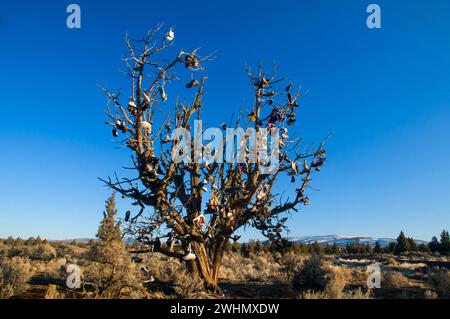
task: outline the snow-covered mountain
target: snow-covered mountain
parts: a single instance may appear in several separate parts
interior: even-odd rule
[[[311,244],[317,242],[321,245],[332,245],[335,241],[338,246],[343,247],[350,243],[359,241],[361,243],[365,244],[369,244],[373,247],[377,241],[379,242],[382,247],[386,247],[392,242],[396,242],[396,239],[386,238],[375,238],[367,236],[358,235],[354,236],[338,235],[327,235],[325,236],[312,236],[296,237],[292,237],[286,238],[290,241],[296,243]],[[422,240],[414,240],[418,244],[427,244],[427,242]]]

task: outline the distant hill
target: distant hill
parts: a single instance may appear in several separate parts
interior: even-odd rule
[[[56,240],[48,240],[51,242],[60,242],[69,243],[74,242],[84,244],[90,243],[88,242],[92,241],[96,241],[99,239],[97,238],[76,238],[72,239]],[[131,244],[135,242],[132,238],[127,238],[129,237],[125,238],[124,237],[123,241],[128,244]]]
[[[348,244],[359,241],[360,243],[369,244],[373,247],[377,241],[379,242],[382,247],[386,247],[392,242],[396,242],[396,239],[388,238],[376,238],[367,236],[359,235],[353,235],[348,236],[344,235],[325,235],[323,236],[314,236],[292,237],[287,237],[286,239],[294,243],[313,244],[311,243],[318,242],[321,246],[331,245],[335,242],[340,247],[344,247]],[[78,243],[88,243],[92,240],[98,240],[94,238],[75,238],[77,239],[55,240],[52,241],[57,241],[70,243],[70,242],[74,241]],[[426,241],[414,239],[417,245],[424,244],[428,244],[428,242]],[[124,238],[124,242],[130,244],[135,241],[131,238]]]
[[[98,240],[94,238],[75,238],[73,239],[55,240],[48,240],[51,242],[60,242],[69,243],[73,242],[85,244],[89,243],[92,240]]]
[[[326,235],[324,236],[315,236],[293,237],[288,237],[287,239],[292,242],[295,243],[311,244],[317,241],[321,246],[331,245],[334,243],[341,247],[345,247],[348,243],[349,244],[353,242],[358,242],[366,244],[369,244],[373,247],[377,241],[379,242],[382,247],[386,247],[392,242],[396,242],[396,239],[388,238],[373,238],[373,237],[357,235],[358,236],[333,235]],[[418,245],[423,244],[427,244],[428,242],[422,240],[418,240],[414,240]]]

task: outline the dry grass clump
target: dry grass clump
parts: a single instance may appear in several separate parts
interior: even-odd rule
[[[83,259],[88,251],[88,249],[86,248],[80,247],[62,242],[57,244],[55,250],[56,248],[57,257],[61,258],[65,258],[71,262],[75,262],[75,260],[82,259]]]
[[[350,273],[351,281],[355,283],[362,284],[366,284],[368,276],[367,269],[366,267],[356,267],[354,268],[350,267],[349,269],[348,267]]]
[[[182,299],[188,299],[205,298],[207,295],[204,288],[202,281],[192,276],[185,271],[182,271],[175,274],[173,285],[174,290],[177,298]]]
[[[434,291],[430,290],[426,290],[424,294],[424,298],[427,299],[438,299],[439,297],[439,295]]]
[[[370,264],[372,261],[368,259],[349,259],[337,258],[337,261],[341,264],[349,265],[362,266]]]
[[[408,287],[409,285],[409,281],[407,277],[405,277],[402,273],[395,271],[387,271],[383,273],[381,283],[382,287],[389,288],[397,288]]]
[[[339,299],[372,299],[372,297],[370,291],[364,291],[360,288],[359,288],[354,291],[346,292],[342,292],[337,298],[335,297],[331,297],[328,293],[324,292],[320,292],[308,291],[304,293],[300,296],[302,300],[303,299],[332,299],[330,298]]]
[[[83,271],[84,275],[84,281],[92,284],[95,289],[95,298],[108,299],[124,298],[131,299],[144,297],[145,294],[138,268],[132,261],[122,242],[99,242],[92,245],[88,255],[91,261],[90,267],[84,267]]]
[[[424,263],[411,263],[405,262],[407,263],[403,263],[399,264],[399,266],[401,269],[416,270],[420,268],[425,268],[428,266]]]
[[[342,299],[372,299],[371,293],[370,290],[364,291],[360,288],[359,288],[354,291],[350,292],[345,292]]]
[[[0,260],[0,299],[6,299],[19,294],[25,291],[28,287],[28,282],[32,274],[32,269],[31,265],[28,260],[21,257],[14,257],[10,259],[4,259]]]
[[[166,282],[172,282],[174,279],[176,274],[185,270],[185,267],[179,260],[172,258],[159,254],[152,254],[145,256],[144,261],[141,265],[144,274],[148,277],[153,276],[155,280]]]
[[[436,269],[436,270],[432,272],[429,274],[429,278],[431,282],[435,288],[438,294],[441,298],[450,298],[450,271],[449,271],[445,269]]]
[[[6,257],[8,255],[9,247],[7,245],[3,244],[4,243],[0,241],[0,258]]]
[[[54,247],[47,243],[43,243],[36,246],[34,246],[34,250],[32,253],[32,259],[36,260],[49,261],[56,257],[57,255],[56,250]]]
[[[175,297],[173,296],[164,294],[164,292],[160,291],[156,291],[152,292],[149,292],[148,295],[148,299],[172,299]]]
[[[30,246],[20,245],[14,245],[13,247],[12,245],[8,251],[8,257],[10,258],[17,257],[21,257],[28,258],[32,257],[34,249]]]
[[[276,262],[273,255],[265,253],[257,254],[249,259],[248,265],[252,265],[252,268],[255,272],[248,271],[247,278],[251,280],[258,280],[265,281],[269,279],[278,279],[280,271],[280,264]]]
[[[322,258],[316,256],[310,258],[305,261],[298,272],[294,275],[293,282],[293,287],[294,289],[302,292],[301,297],[307,299],[366,299],[370,297],[370,293],[361,291],[345,292],[344,290],[352,275],[350,269],[344,266],[333,266]]]
[[[280,275],[280,264],[276,262],[274,256],[269,253],[265,253],[251,254],[249,259],[238,254],[230,253],[224,255],[221,270],[221,278],[233,281],[265,281],[273,279],[279,279]]]
[[[64,292],[61,292],[59,291],[57,286],[52,284],[48,286],[46,293],[44,297],[46,299],[64,299],[65,297],[65,296]]]
[[[325,288],[325,292],[330,298],[334,298],[338,299],[343,297],[343,293],[344,289],[347,284],[349,279],[351,275],[349,268],[336,266],[331,266],[332,275]]]
[[[293,252],[292,252],[285,254],[278,258],[278,262],[280,265],[280,271],[284,276],[286,281],[290,282],[298,271],[299,270],[302,263],[302,257],[301,257]]]
[[[0,249],[0,255],[7,256],[11,258],[16,256],[29,258],[29,259],[33,260],[48,261],[52,259],[57,257],[57,252],[53,245],[47,242],[42,242],[34,244],[14,244],[9,246],[5,248],[2,254]]]
[[[392,257],[388,257],[386,260],[387,265],[394,267],[398,266],[398,262],[397,261],[394,257],[390,256]]]
[[[65,266],[69,263],[65,258],[57,258],[46,262],[42,261],[33,262],[32,265],[33,273],[40,273],[50,278],[59,279],[64,279],[67,275]]]
[[[299,271],[294,275],[293,280],[293,289],[301,291],[309,290],[316,291],[324,291],[328,283],[332,278],[333,272],[329,265],[325,262],[323,258],[317,256],[313,256],[306,260],[304,262]]]
[[[233,253],[229,254],[225,253],[222,260],[221,270],[220,275],[222,280],[223,279],[234,281],[241,279],[243,277],[240,271],[240,267],[238,266],[242,259],[243,258],[239,255],[241,254]]]

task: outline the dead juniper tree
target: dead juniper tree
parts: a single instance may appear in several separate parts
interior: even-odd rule
[[[204,110],[203,100],[206,78],[203,64],[212,59],[211,55],[201,56],[198,49],[190,51],[180,50],[169,59],[175,36],[172,28],[158,38],[162,28],[160,24],[148,32],[143,39],[136,41],[124,38],[130,54],[126,60],[127,74],[131,81],[131,95],[123,97],[102,87],[108,99],[107,115],[110,119],[105,123],[111,126],[113,135],[121,146],[131,151],[132,163],[131,171],[135,171],[138,175],[124,178],[115,177],[101,180],[109,187],[129,199],[138,210],[134,213],[128,211],[125,217],[126,233],[135,237],[142,247],[141,252],[158,252],[184,261],[189,271],[203,280],[208,289],[217,289],[220,266],[226,243],[231,239],[237,240],[236,231],[245,226],[255,227],[276,245],[287,245],[281,234],[286,228],[287,214],[310,202],[306,193],[313,171],[319,171],[326,159],[325,140],[316,148],[312,146],[300,150],[300,138],[289,138],[286,126],[294,126],[301,96],[300,89],[294,90],[293,84],[277,77],[276,70],[266,74],[260,65],[256,72],[246,70],[255,93],[250,113],[242,113],[228,124],[222,122],[219,131],[227,133],[232,124],[246,132],[234,147],[241,151],[239,161],[214,161],[198,160],[198,154],[209,154],[210,158],[217,158],[231,147],[222,141],[215,149],[210,144],[198,146],[193,139],[183,138],[173,133],[178,129],[190,130],[195,121],[201,120]],[[272,189],[280,174],[288,174],[295,194],[285,200]],[[169,99],[169,88],[184,83],[177,93],[189,96],[190,101],[179,98],[175,101]],[[276,158],[276,169],[267,169],[266,161],[258,155],[269,153]],[[174,161],[172,157],[185,154],[183,161]],[[272,132],[270,143],[266,134]],[[257,149],[255,154],[248,148]],[[188,152],[194,148],[198,152]]]

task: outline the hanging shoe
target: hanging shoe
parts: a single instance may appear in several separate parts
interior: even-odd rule
[[[269,84],[269,81],[264,77],[262,77],[260,84],[261,87],[263,87]]]
[[[142,121],[141,123],[141,127],[150,135],[152,132],[152,125],[146,121]]]
[[[285,91],[286,89],[286,92],[288,92],[293,88],[293,84],[292,83],[288,83],[290,84],[286,87]]]
[[[298,174],[297,167],[296,163],[293,161],[291,161],[291,168],[294,175],[297,175]]]
[[[171,140],[169,136],[167,134],[166,136],[163,140],[162,143],[165,143],[163,144],[168,143],[171,141]]]
[[[188,68],[198,68],[200,65],[200,61],[192,54],[187,54],[185,58],[185,67]]]
[[[128,105],[129,108],[132,109],[137,107],[133,100],[130,100],[129,104]]]
[[[198,85],[199,83],[197,80],[193,79],[193,80],[189,82],[186,86],[186,88],[192,88]]]
[[[300,173],[300,175],[306,174],[310,172],[310,170],[307,164],[307,162],[308,161],[304,160],[303,165],[303,169]]]
[[[193,221],[198,227],[202,227],[206,222],[206,220],[203,214],[200,214],[199,216],[193,219]]]
[[[146,103],[150,103],[151,101],[150,97],[148,97],[150,96],[144,93],[143,94],[143,95],[146,101]]]
[[[251,112],[248,116],[249,119],[253,122],[257,121],[256,120],[256,116],[255,112]]]
[[[191,253],[188,253],[181,258],[185,261],[195,260],[196,259],[196,255],[195,254],[190,252]]]
[[[124,121],[121,121],[119,125],[118,124],[118,128],[122,131],[123,134],[127,133],[128,129],[128,127],[126,125]]]
[[[172,28],[171,27],[167,33],[166,32],[165,39],[166,41],[170,41],[169,42],[174,40],[174,32]]]
[[[168,97],[165,91],[164,87],[161,86],[158,88],[162,101],[165,102],[168,100]]]

